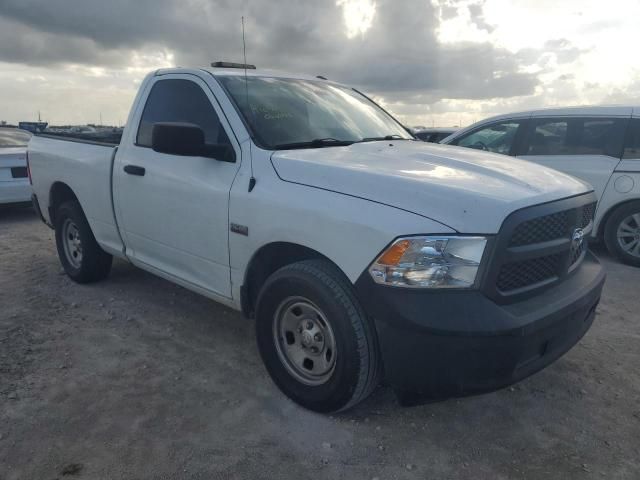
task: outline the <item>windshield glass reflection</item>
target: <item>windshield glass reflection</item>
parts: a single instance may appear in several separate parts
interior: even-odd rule
[[[287,145],[298,143],[310,143],[309,147],[335,146],[339,142],[347,143],[391,137],[395,139],[412,139],[411,135],[396,121],[364,96],[353,90],[323,81],[261,77],[249,77],[245,80],[243,76],[220,76],[219,79],[234,101],[261,146],[271,149],[286,148]]]

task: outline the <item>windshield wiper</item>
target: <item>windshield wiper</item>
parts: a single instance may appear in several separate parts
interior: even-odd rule
[[[389,135],[377,137],[367,137],[360,140],[359,142],[383,141],[390,140],[410,140],[412,139],[404,138],[397,134],[392,134],[394,135]]]
[[[351,140],[340,140],[333,138],[320,138],[318,139],[314,139],[309,141],[278,144],[273,147],[275,149],[291,149],[314,148],[319,148],[335,146],[346,146],[350,145],[355,142]]]

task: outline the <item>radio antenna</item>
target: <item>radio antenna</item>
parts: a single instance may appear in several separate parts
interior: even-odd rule
[[[248,109],[247,113],[252,112],[252,110],[249,101],[247,68],[246,47],[245,35],[244,16],[241,17],[242,29],[243,52],[244,62],[245,90],[246,104]],[[255,186],[256,182],[253,171],[252,152],[251,145],[252,141],[250,138],[249,147],[250,175],[249,185],[248,188],[248,192],[251,192]]]

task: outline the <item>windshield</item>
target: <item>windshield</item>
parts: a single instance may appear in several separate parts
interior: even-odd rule
[[[219,76],[219,80],[233,100],[261,146],[270,149],[280,149],[297,147],[318,147],[345,144],[361,141],[391,139],[412,139],[411,135],[396,121],[381,109],[361,94],[353,90],[322,81],[316,81],[263,77],[248,77],[246,86],[244,76]],[[251,110],[247,109],[247,90]]]
[[[15,147],[26,147],[31,137],[31,134],[25,131],[14,128],[0,128],[0,148]]]

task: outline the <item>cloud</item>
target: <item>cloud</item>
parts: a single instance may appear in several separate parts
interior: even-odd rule
[[[470,14],[472,23],[480,30],[484,30],[491,34],[494,30],[495,26],[491,25],[486,21],[483,8],[484,2],[467,5]]]
[[[559,38],[546,41],[544,45],[544,50],[555,54],[558,63],[561,64],[573,63],[583,54],[589,51],[589,49],[581,49],[573,45],[570,41],[565,38]]]
[[[575,44],[570,38],[552,37],[513,49],[508,42],[496,41],[504,25],[495,15],[502,12],[494,0],[407,0],[400,3],[393,0],[320,0],[308,3],[295,0],[149,0],[0,0],[0,62],[15,72],[54,78],[60,83],[75,86],[64,91],[67,96],[87,95],[82,83],[105,92],[99,108],[120,118],[145,71],[168,66],[205,66],[215,60],[242,61],[241,15],[245,17],[248,61],[261,67],[324,76],[362,88],[408,121],[426,113],[449,108],[456,112],[466,107],[474,115],[492,105],[501,108],[525,102],[543,102],[555,89],[578,91],[582,88],[577,78],[558,80],[563,87],[553,81],[590,53],[588,46]],[[60,105],[52,99],[54,84],[38,84],[38,93],[25,94],[19,116],[42,105],[64,119]],[[95,116],[95,105],[85,97],[73,115]],[[0,76],[0,92],[8,90],[9,76]],[[449,26],[447,39],[441,36],[443,25],[449,21]],[[110,87],[117,77],[119,88],[111,91]],[[467,28],[469,35],[456,36]],[[15,96],[18,87],[10,85]],[[115,95],[107,102],[109,91]],[[13,102],[15,112],[20,104]]]
[[[488,44],[440,45],[433,34],[438,22],[432,5],[423,1],[404,2],[401,8],[393,1],[340,0],[336,2],[279,2],[277,9],[267,0],[253,1],[244,6],[228,1],[177,0],[99,1],[62,0],[57,2],[42,0],[4,0],[0,6],[0,60],[31,65],[46,65],[63,63],[91,65],[101,67],[126,67],[134,50],[170,50],[179,65],[206,65],[214,59],[238,59],[241,52],[240,15],[247,16],[247,51],[251,62],[266,67],[326,75],[362,86],[382,95],[429,90],[433,94],[472,98],[524,94],[531,92],[536,83],[532,75],[518,73],[517,58],[510,58],[507,53]],[[481,5],[469,5],[475,22],[485,28]]]
[[[77,63],[107,66],[113,66],[121,63],[123,58],[127,57],[126,52],[101,48],[97,43],[89,39],[70,34],[62,35],[41,31],[35,31],[30,27],[0,16],[0,61],[33,65],[52,65],[60,63]]]

